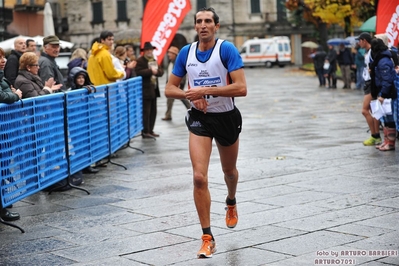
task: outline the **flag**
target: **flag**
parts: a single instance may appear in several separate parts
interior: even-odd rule
[[[191,10],[191,5],[189,0],[148,0],[144,12],[142,22],[141,45],[141,49],[144,45],[144,43],[149,41],[156,48],[154,51],[154,55],[158,62],[158,63],[162,62],[163,58],[179,27],[187,13]]]
[[[394,46],[396,47],[398,43],[399,31],[399,0],[386,0],[384,1],[379,1],[377,9],[377,13],[376,32],[377,34],[381,34],[386,33],[388,37],[389,42],[388,47]]]

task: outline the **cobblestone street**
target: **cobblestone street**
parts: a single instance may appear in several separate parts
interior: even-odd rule
[[[243,117],[243,128],[240,140],[238,167],[240,174],[237,197],[239,221],[235,229],[227,229],[224,222],[226,189],[215,144],[209,171],[209,182],[212,198],[211,223],[218,250],[211,259],[196,259],[196,253],[200,247],[202,234],[192,196],[192,172],[188,151],[188,132],[184,122],[184,104],[175,100],[171,121],[162,121],[166,108],[166,96],[158,97],[158,112],[155,132],[161,135],[157,140],[137,138],[131,139],[130,146],[141,149],[144,153],[132,148],[121,149],[111,161],[126,166],[127,170],[111,162],[96,175],[85,174],[84,188],[91,192],[90,196],[79,190],[49,193],[40,192],[14,204],[13,211],[21,213],[21,219],[14,223],[25,229],[24,235],[16,229],[0,224],[0,265],[234,265],[238,266],[263,265],[283,266],[334,265],[367,265],[374,266],[399,265],[399,196],[398,151],[382,152],[372,147],[364,147],[361,142],[369,136],[365,120],[361,113],[363,91],[343,89],[341,80],[336,90],[319,88],[317,78],[294,67],[280,68],[245,68],[248,86],[248,97],[235,99]],[[161,84],[166,84],[163,76]]]

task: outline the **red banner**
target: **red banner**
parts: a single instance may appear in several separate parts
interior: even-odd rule
[[[152,45],[156,47],[154,54],[159,64],[162,60],[179,27],[187,13],[191,10],[191,5],[189,0],[148,0],[144,12],[142,22],[141,47],[143,47],[145,42],[150,41]]]
[[[399,0],[380,0],[378,4],[377,10],[376,33],[379,34],[386,33],[388,37],[389,41],[389,46],[397,46],[398,42],[399,32]]]

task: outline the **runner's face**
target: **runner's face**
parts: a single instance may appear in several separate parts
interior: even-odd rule
[[[215,23],[213,17],[213,13],[210,11],[201,11],[196,14],[196,18],[195,29],[198,35],[200,41],[208,41],[214,39],[216,32],[219,28],[220,24],[215,25]]]

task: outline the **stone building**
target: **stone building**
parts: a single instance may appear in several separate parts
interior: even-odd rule
[[[218,37],[232,41],[239,48],[244,41],[255,37],[262,38],[271,36],[282,35],[290,37],[294,46],[298,46],[298,50],[293,47],[293,51],[300,51],[301,33],[292,25],[287,20],[287,12],[281,1],[275,0],[191,0],[192,9],[186,17],[179,29],[178,34],[182,36],[189,42],[194,41],[196,34],[194,30],[194,15],[201,7],[208,6],[212,6],[216,10],[220,17],[221,28],[218,33]],[[146,0],[121,0],[111,1],[89,0],[69,0],[65,2],[65,7],[68,20],[68,39],[78,47],[89,48],[94,39],[99,36],[100,32],[105,29],[114,32],[116,42],[123,44],[130,43],[138,47],[140,43],[141,21]],[[302,29],[302,31],[309,31],[309,29]]]
[[[116,42],[122,44],[133,44],[136,48],[140,46],[141,20],[147,0],[48,0],[52,7],[56,34],[62,39],[75,43],[75,47],[90,48],[93,41],[99,36],[101,31],[108,30],[114,32]],[[257,37],[262,38],[272,36],[284,35],[290,37],[293,52],[296,63],[300,63],[302,34],[307,34],[312,30],[305,28],[298,29],[287,21],[287,12],[281,0],[191,0],[192,9],[185,18],[178,31],[179,36],[188,42],[194,41],[196,34],[194,30],[194,15],[201,8],[205,6],[212,6],[220,16],[221,27],[218,33],[218,37],[231,41],[239,48],[245,40]],[[6,0],[8,7],[16,7],[22,5],[27,10],[31,9],[30,14],[39,16],[45,1],[41,0]],[[13,34],[22,34],[14,29]],[[42,25],[34,29],[41,31]],[[32,7],[38,7],[36,12]]]

